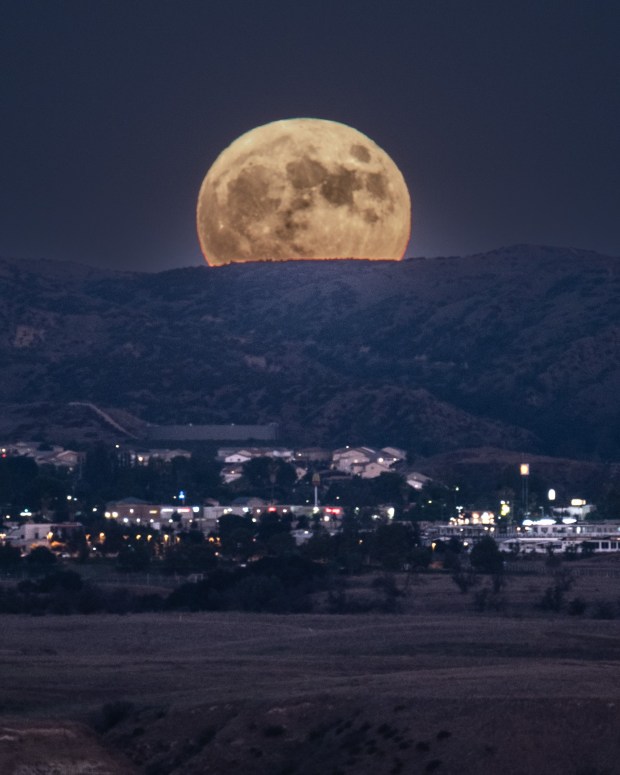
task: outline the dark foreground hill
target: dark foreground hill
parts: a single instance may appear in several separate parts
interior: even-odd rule
[[[154,274],[111,273],[65,263],[0,261],[1,307],[0,363],[2,370],[0,425],[4,434],[48,434],[55,412],[65,413],[68,402],[93,402],[102,407],[121,409],[147,421],[159,423],[281,423],[285,440],[300,444],[391,443],[425,456],[466,447],[489,446],[563,456],[613,460],[620,458],[620,259],[569,249],[518,246],[471,257],[384,262],[303,262],[190,268]],[[73,418],[76,438],[85,421],[83,407]]]
[[[620,656],[616,621],[567,616],[475,614],[469,600],[446,577],[443,598],[462,608],[461,613],[426,613],[419,608],[434,582],[424,578],[411,592],[415,613],[400,616],[262,615],[224,613],[123,616],[4,617],[3,626],[3,691],[0,715],[0,771],[12,775],[31,773],[183,775],[275,775],[441,773],[448,775],[600,775],[620,772],[620,690],[616,679]],[[529,609],[551,579],[530,576],[522,584],[532,589]],[[99,738],[76,723],[95,723]]]

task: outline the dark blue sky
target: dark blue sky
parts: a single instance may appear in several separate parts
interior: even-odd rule
[[[259,0],[3,0],[0,4],[0,103],[2,107],[0,158],[0,255],[74,260],[117,268],[162,269],[202,262],[195,231],[195,199],[204,174],[221,150],[243,132],[274,119],[310,116],[342,121],[369,135],[393,157],[408,182],[413,202],[413,232],[409,255],[467,254],[521,241],[583,247],[620,256],[620,4],[615,0],[330,0]]]

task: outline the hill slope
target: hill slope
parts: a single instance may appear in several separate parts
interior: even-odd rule
[[[5,260],[0,263],[2,400],[7,417],[16,405],[91,401],[101,406],[123,409],[150,422],[281,422],[286,437],[299,443],[394,443],[425,455],[471,446],[486,445],[576,457],[620,458],[620,412],[616,398],[620,391],[620,259],[570,249],[518,246],[476,256],[396,262],[304,262],[182,269],[155,274],[113,273],[67,264]]]

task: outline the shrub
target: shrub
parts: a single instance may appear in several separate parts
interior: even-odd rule
[[[569,591],[574,582],[574,578],[572,574],[569,570],[560,569],[554,573],[554,585],[546,589],[538,604],[539,609],[547,611],[559,612],[562,608],[565,594]]]
[[[56,555],[51,550],[44,546],[37,546],[26,556],[25,561],[30,571],[34,573],[41,573],[57,563],[57,559]]]
[[[451,576],[452,580],[457,586],[462,594],[466,594],[472,586],[474,586],[478,581],[478,577],[473,569],[466,570],[458,569]]]

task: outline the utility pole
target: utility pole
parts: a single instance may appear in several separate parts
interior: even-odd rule
[[[314,508],[318,510],[319,504],[318,489],[320,485],[320,476],[316,471],[312,477],[312,483],[314,490]]]

